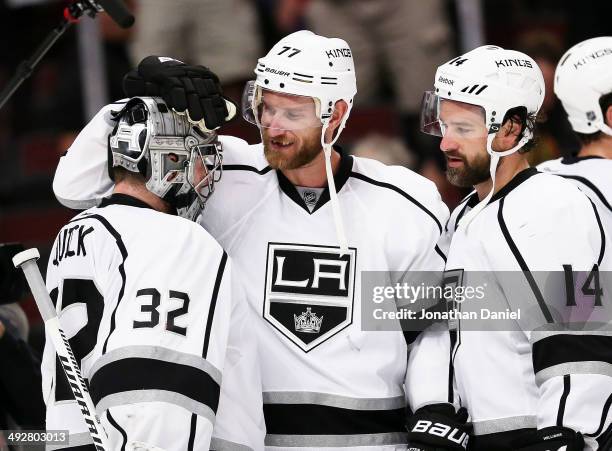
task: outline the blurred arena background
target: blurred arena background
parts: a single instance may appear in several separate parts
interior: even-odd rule
[[[545,75],[548,91],[540,120],[538,145],[531,155],[534,163],[572,153],[577,147],[563,112],[552,93],[553,71],[562,52],[578,41],[595,36],[612,35],[612,2],[538,0],[157,0],[125,0],[137,21],[132,29],[120,29],[103,13],[95,21],[85,16],[54,47],[0,113],[0,242],[20,241],[27,247],[38,247],[43,257],[40,262],[43,273],[50,248],[58,229],[75,213],[59,205],[53,195],[51,184],[57,162],[81,128],[103,104],[122,97],[121,77],[148,54],[169,55],[190,63],[207,65],[219,75],[228,95],[238,103],[244,82],[252,78],[256,61],[282,36],[301,28],[346,39],[352,47],[357,66],[358,89],[356,104],[340,144],[360,155],[410,167],[436,182],[451,210],[465,194],[445,183],[444,166],[436,141],[418,133],[418,110],[422,91],[431,87],[435,67],[455,54],[485,43],[521,50],[536,58]],[[67,1],[23,0],[0,0],[0,88],[14,75],[18,62],[28,57],[60,19]],[[20,302],[30,322],[30,343],[39,354],[43,337],[36,308],[32,300],[27,297]],[[255,142],[259,137],[257,129],[238,118],[221,131]]]

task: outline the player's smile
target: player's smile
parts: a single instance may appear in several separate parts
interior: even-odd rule
[[[269,141],[270,144],[272,149],[280,151],[281,150],[286,150],[290,148],[294,145],[294,140],[290,140],[285,138],[271,138]]]

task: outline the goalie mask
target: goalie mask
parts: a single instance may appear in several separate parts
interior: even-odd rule
[[[215,133],[204,133],[196,126],[190,123],[186,117],[177,114],[168,109],[162,99],[149,97],[138,97],[130,99],[123,109],[115,114],[117,124],[109,137],[109,168],[120,167],[143,176],[148,190],[170,204],[176,210],[178,215],[194,221],[204,207],[206,201],[214,190],[214,185],[221,177],[221,146]]]

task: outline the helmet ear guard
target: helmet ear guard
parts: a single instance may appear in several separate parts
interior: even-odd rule
[[[168,109],[160,98],[138,97],[130,100],[122,110],[115,113],[114,118],[118,122],[108,138],[109,170],[112,179],[113,168],[120,167],[130,172],[139,174],[143,176],[148,190],[173,206],[179,215],[193,219],[199,214],[213,189],[213,184],[221,178],[221,146],[214,132],[205,133],[189,122],[188,118],[180,116]],[[194,168],[200,167],[199,173]]]

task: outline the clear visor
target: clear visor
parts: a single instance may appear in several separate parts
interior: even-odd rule
[[[439,137],[462,138],[466,139],[473,138],[482,138],[487,136],[488,132],[485,121],[486,114],[484,108],[480,106],[443,98],[430,91],[426,91],[422,99],[421,108],[420,129],[424,133]]]
[[[297,130],[321,127],[322,123],[318,116],[320,109],[318,100],[311,97],[282,93],[261,88],[255,85],[255,81],[249,81],[245,87],[242,98],[242,112],[245,120],[260,127],[282,130]]]

